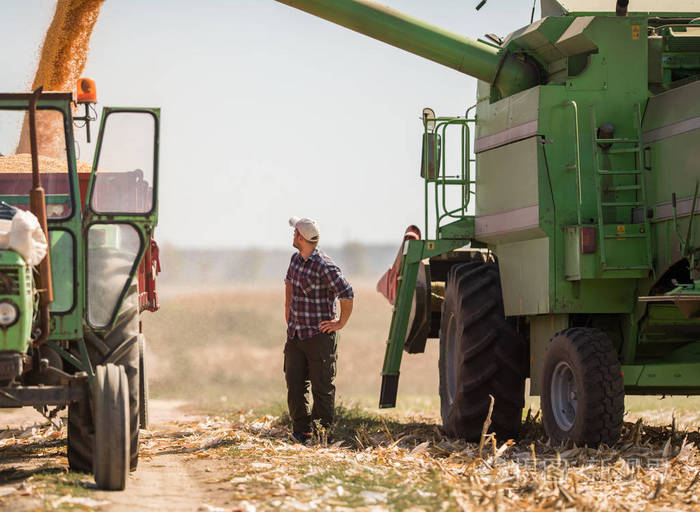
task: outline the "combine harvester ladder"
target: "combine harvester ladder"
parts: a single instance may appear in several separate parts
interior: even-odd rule
[[[636,104],[634,110],[634,118],[635,136],[630,138],[601,138],[598,133],[594,105],[590,106],[590,111],[593,145],[593,161],[595,182],[601,269],[604,277],[638,277],[625,274],[653,271],[652,262],[651,227],[647,211],[647,196],[643,162],[643,150],[640,107]],[[606,155],[625,154],[633,154],[635,162],[634,168],[621,170],[601,169],[601,153]],[[630,264],[609,263],[610,245],[614,244],[618,250],[623,250],[621,243],[625,243],[630,247],[625,247],[624,254],[639,254],[634,249],[638,239],[644,239],[644,247],[643,258],[637,257],[627,258]],[[639,214],[630,216],[630,223],[606,223],[605,211],[610,208],[635,208]],[[635,200],[606,200],[605,193],[619,193],[634,192]],[[632,176],[632,184],[618,184],[619,177]],[[604,186],[604,177],[609,177],[612,185]],[[600,150],[603,144],[611,145],[607,150]]]

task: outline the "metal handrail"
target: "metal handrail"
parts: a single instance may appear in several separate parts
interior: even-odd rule
[[[469,157],[470,130],[468,123],[477,121],[475,119],[454,117],[448,118],[434,118],[433,120],[436,124],[432,132],[427,131],[427,123],[424,122],[425,133],[436,133],[440,135],[441,145],[439,153],[435,152],[434,157],[434,168],[441,167],[435,178],[425,175],[425,237],[429,239],[429,183],[434,182],[434,196],[436,221],[435,230],[435,237],[437,238],[442,220],[448,217],[458,219],[463,218],[470,203],[471,187],[475,182],[471,180],[470,165],[474,160]],[[459,176],[447,176],[446,161],[446,131],[448,127],[453,125],[461,125],[462,129],[461,144],[461,168]],[[461,205],[453,209],[448,209],[446,196],[447,186],[459,185],[462,190],[460,199]],[[427,164],[428,152],[424,154],[426,168],[430,168]]]
[[[577,217],[578,225],[582,225],[582,190],[581,167],[581,158],[579,128],[579,122],[578,107],[576,101],[572,100],[564,102],[563,106],[572,106],[574,111],[575,130],[576,148],[576,161],[577,183],[577,193],[578,197],[577,210]]]

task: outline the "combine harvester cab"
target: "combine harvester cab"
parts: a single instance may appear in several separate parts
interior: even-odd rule
[[[440,391],[443,425],[448,433],[476,440],[492,405],[491,428],[500,437],[517,436],[521,424],[525,380],[529,377],[531,394],[540,395],[544,426],[553,442],[574,441],[578,446],[616,443],[621,432],[625,394],[700,394],[700,225],[694,220],[700,208],[698,199],[700,128],[700,3],[694,0],[661,3],[648,0],[541,0],[542,18],[502,39],[488,35],[489,41],[473,41],[364,0],[280,0],[288,4],[479,79],[476,105],[463,117],[437,117],[429,108],[423,111],[423,158],[420,172],[425,181],[425,225],[422,239],[404,241],[394,274],[398,275],[396,297],[384,363],[380,407],[395,406],[402,352],[423,352],[427,338],[440,338]],[[461,168],[445,169],[447,143],[462,152]]]
[[[103,108],[93,166],[77,161],[73,127],[76,122],[85,123],[90,142],[89,122],[94,121],[95,83],[81,78],[77,94],[55,92],[43,93],[40,88],[32,94],[0,94],[0,121],[4,134],[0,159],[0,222],[8,231],[0,239],[0,408],[32,406],[49,418],[68,407],[68,460],[70,469],[93,473],[99,489],[123,490],[129,471],[137,469],[139,428],[147,428],[147,379],[144,361],[145,340],[140,330],[140,313],[158,309],[154,278],[159,269],[157,246],[152,238],[157,219],[159,108]],[[30,224],[36,215],[37,228],[23,246],[17,242],[23,221]],[[32,153],[16,154],[17,134],[25,140],[28,129]],[[40,262],[25,256],[48,240],[48,250]],[[78,106],[84,104],[85,116],[73,117]]]

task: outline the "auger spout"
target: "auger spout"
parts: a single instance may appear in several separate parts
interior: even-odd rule
[[[489,83],[496,87],[504,97],[537,85],[539,81],[539,74],[535,62],[522,60],[516,56],[507,52],[439,28],[389,8],[367,0],[276,0],[282,3],[306,12],[451,68]]]

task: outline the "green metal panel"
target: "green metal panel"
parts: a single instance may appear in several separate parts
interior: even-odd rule
[[[41,94],[37,104],[39,109],[50,108],[63,113],[70,189],[72,209],[70,217],[63,219],[48,219],[49,232],[62,230],[72,234],[74,241],[74,264],[76,268],[76,275],[80,276],[84,264],[82,256],[83,252],[83,243],[81,235],[81,213],[77,198],[79,189],[77,171],[72,119],[72,93],[49,93]],[[80,278],[72,280],[66,279],[64,255],[54,253],[53,248],[49,247],[61,277],[55,280],[57,270],[54,268],[54,294],[58,299],[60,305],[68,303],[67,297],[71,296],[75,298],[72,309],[65,313],[54,312],[51,316],[51,331],[48,339],[61,340],[74,340],[82,338],[82,328],[83,312],[82,308],[84,291],[80,283]],[[13,109],[28,110],[30,94],[0,94],[0,109]],[[46,200],[50,204],[59,198],[50,196]],[[53,245],[53,235],[51,235]]]
[[[49,221],[49,232],[64,230],[72,235],[74,243],[73,249],[74,277],[71,281],[62,279],[58,281],[61,286],[69,286],[72,281],[72,290],[59,290],[54,286],[54,294],[63,297],[73,294],[74,302],[72,309],[64,313],[55,313],[51,314],[50,340],[82,340],[83,332],[83,320],[84,288],[81,276],[85,265],[83,254],[84,243],[81,230],[82,226],[81,209],[79,202],[79,187],[77,171],[77,156],[75,152],[75,145],[69,141],[74,141],[72,117],[72,95],[68,94],[68,98],[60,103],[60,108],[64,112],[68,159],[71,187],[73,210],[72,216],[65,221],[57,222]],[[57,256],[60,261],[62,256]]]
[[[542,16],[559,16],[567,14],[589,15],[594,14],[615,14],[616,1],[604,0],[541,0],[541,8]],[[630,14],[640,13],[658,16],[696,16],[700,8],[697,0],[677,0],[662,2],[655,0],[633,0],[629,3],[628,10]]]
[[[495,251],[498,256],[500,274],[503,293],[504,307],[506,316],[543,314],[550,312],[549,293],[549,282],[550,274],[548,265],[549,257],[549,237],[497,245]]]
[[[86,200],[85,217],[83,224],[83,232],[88,233],[93,226],[100,224],[113,226],[124,224],[131,226],[137,231],[140,241],[140,247],[133,262],[129,275],[125,277],[120,295],[113,308],[111,321],[105,325],[91,326],[94,330],[103,331],[110,330],[116,321],[117,314],[127,293],[129,286],[136,274],[150,240],[158,219],[159,146],[160,126],[160,108],[104,107],[98,136],[91,177]],[[123,113],[141,115],[154,118],[153,147],[153,162],[152,207],[150,211],[141,213],[125,213],[121,212],[99,213],[94,210],[92,201],[95,191],[96,176],[105,137],[111,132],[105,130],[108,125],[110,115],[118,115]],[[82,277],[87,281],[87,265]],[[84,296],[84,300],[89,300],[89,296]]]
[[[470,216],[440,227],[440,239],[446,239],[469,240],[474,236],[475,228],[475,220],[473,216]]]
[[[525,124],[529,122],[535,122],[535,132],[538,118],[539,96],[539,88],[535,87],[508,97],[492,104],[487,99],[480,101],[477,107],[478,120],[476,132],[477,147],[480,138],[491,136]],[[497,146],[508,142],[507,138],[504,136]],[[479,153],[479,148],[475,147],[475,152]],[[486,98],[490,96],[487,92]]]
[[[625,390],[627,394],[659,394],[663,393],[676,394],[700,394],[700,361],[699,362],[685,363],[633,365],[623,365],[622,369],[624,377]]]
[[[16,306],[18,313],[18,318],[15,323],[5,328],[0,328],[0,350],[12,350],[24,353],[27,349],[30,341],[32,323],[33,301],[33,283],[31,275],[31,268],[26,265],[24,259],[16,252],[9,250],[0,250],[0,272],[3,278],[2,289],[0,293],[0,301],[7,301]]]
[[[54,299],[50,306],[51,313],[70,311],[74,305],[74,281],[76,272],[74,248],[75,240],[69,231],[61,230],[50,230],[50,236],[52,281],[54,292]]]
[[[594,279],[599,273],[599,267],[600,263],[596,253],[588,254],[583,254],[581,248],[581,226],[567,226],[566,231],[565,260],[565,270],[564,276],[566,280],[573,281],[577,281],[583,279]],[[585,226],[589,228],[596,228],[593,226]]]
[[[640,339],[640,343],[686,343],[700,340],[700,322],[696,319],[688,319],[674,303],[654,303],[648,305],[647,313],[641,324],[640,328],[641,334]]]
[[[586,34],[586,30],[594,21],[595,17],[581,17],[573,20],[571,24],[558,39],[556,46],[566,57],[570,56],[597,51],[598,47],[592,39]]]
[[[538,205],[539,194],[538,169],[538,146],[539,142],[537,137],[531,137],[524,140],[479,153],[476,158],[478,169],[476,179],[477,183],[476,212],[477,217],[499,213]],[[490,240],[485,236],[479,236],[486,241]],[[512,183],[517,183],[518,187],[513,187]],[[499,231],[507,231],[507,228]]]
[[[682,234],[686,235],[695,182],[699,179],[697,159],[697,149],[700,145],[700,104],[697,100],[700,95],[700,82],[695,82],[658,94],[649,100],[643,123],[644,137],[648,150],[646,154],[646,164],[649,169],[646,176],[650,194],[650,207],[654,208],[653,231],[657,260],[656,269],[658,275],[681,257],[679,240],[673,222],[672,194],[676,193],[678,201],[677,215]],[[700,241],[700,223],[694,223],[693,240]]]
[[[563,56],[562,50],[555,43],[573,21],[569,18],[551,18],[544,18],[534,23],[514,32],[507,37],[504,45],[509,45],[511,41],[516,44],[523,50],[534,56],[540,61],[550,65],[561,60]]]
[[[541,394],[542,364],[545,352],[551,339],[556,333],[569,327],[569,316],[565,314],[556,314],[554,315],[542,315],[530,317],[530,395],[536,396]]]

